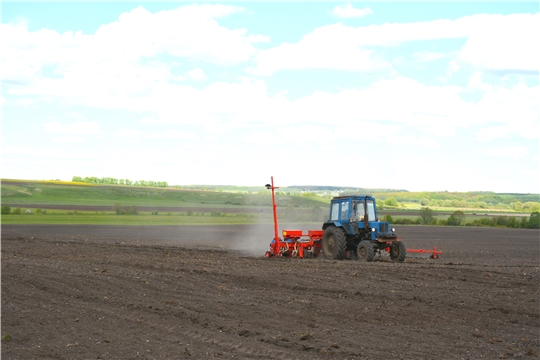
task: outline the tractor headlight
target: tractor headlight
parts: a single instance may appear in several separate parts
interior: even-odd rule
[[[371,231],[374,232],[377,230],[375,228],[371,228]]]
[[[391,232],[395,232],[395,228],[390,229],[393,231]]]

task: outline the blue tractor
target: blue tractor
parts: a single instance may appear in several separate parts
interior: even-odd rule
[[[391,260],[401,262],[405,261],[407,251],[405,245],[395,233],[395,229],[390,227],[390,223],[379,221],[378,213],[376,207],[376,201],[372,196],[342,196],[334,197],[331,201],[329,218],[323,225],[324,232],[321,241],[321,250],[325,259],[342,259],[350,255],[361,261],[371,262],[377,253],[381,254],[385,251],[390,254]]]

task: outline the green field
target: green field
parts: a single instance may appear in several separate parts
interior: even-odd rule
[[[129,225],[239,224],[272,223],[271,210],[271,192],[261,186],[260,191],[253,187],[250,191],[241,191],[236,187],[229,187],[230,191],[226,191],[227,187],[211,190],[202,190],[95,184],[52,181],[32,181],[3,179],[1,183],[2,207],[10,206],[9,214],[3,214],[1,220],[1,224],[94,224]],[[285,187],[275,194],[280,219],[302,223],[310,222],[321,223],[327,218],[330,197],[327,193],[287,191],[292,189]],[[482,208],[471,208],[429,205],[438,224],[443,225],[449,214],[459,209],[466,213],[465,223],[474,223],[484,226],[504,226],[517,223],[512,219],[499,223],[479,223],[481,216],[472,216],[473,212],[493,215],[502,214],[520,217],[523,212],[513,210],[506,203],[519,204],[530,209],[540,206],[537,202],[520,203],[520,200],[530,200],[535,198],[535,194],[486,194],[482,199],[492,199],[492,204],[482,203]],[[403,191],[398,193],[386,192],[381,195],[374,194],[378,202],[378,207],[382,217],[386,211],[404,213],[394,216],[395,223],[411,224],[418,219],[418,212],[422,207],[419,201],[428,199],[435,204],[442,195],[447,198],[473,196],[467,193],[411,193]],[[117,215],[113,210],[114,204],[121,204],[121,208],[138,207],[171,207],[179,209],[171,213],[160,213],[155,215],[148,213],[141,213],[126,215]],[[47,208],[48,205],[95,206],[104,206],[112,211],[65,211]],[[388,206],[383,196],[394,195],[402,201],[407,197],[410,202],[402,202],[394,206]],[[189,208],[207,209],[203,212],[193,213]],[[441,204],[450,205],[449,200],[442,200]],[[30,214],[25,214],[27,208],[32,210]],[[226,213],[218,211],[228,209]]]
[[[219,191],[202,191],[167,188],[142,187],[113,185],[90,185],[78,183],[69,184],[65,183],[57,184],[49,182],[29,182],[2,180],[1,188],[2,192],[2,205],[19,204],[30,204],[45,205],[49,204],[64,205],[90,205],[113,206],[114,203],[118,202],[126,206],[134,205],[141,206],[174,206],[178,207],[193,206],[212,207],[218,205],[222,207],[250,207],[271,206],[271,192],[262,187],[259,193],[235,193]],[[326,207],[329,201],[317,196],[277,196],[277,206],[311,207],[316,206],[322,206]]]
[[[206,225],[210,224],[217,225],[248,224],[259,223],[259,219],[251,217],[235,216],[188,216],[176,214],[155,216],[146,214],[130,215],[117,215],[113,213],[97,214],[89,212],[78,212],[74,214],[61,213],[53,214],[44,214],[16,215],[12,214],[2,216],[2,225],[13,224],[35,224],[80,225],[134,225],[138,226],[183,225]],[[269,219],[265,222],[272,223]]]
[[[169,225],[238,224],[273,223],[269,210],[265,214],[253,213],[249,214],[249,210],[265,208],[271,208],[271,192],[261,186],[261,193],[231,193],[220,191],[207,191],[163,188],[105,185],[44,181],[3,180],[1,185],[2,193],[2,205],[11,205],[11,214],[2,215],[1,224],[78,224],[123,225]],[[328,200],[315,196],[278,196],[277,203],[280,208],[305,209],[327,209]],[[140,212],[138,214],[118,215],[112,210],[115,203],[121,204],[123,208],[146,206],[152,207],[205,208],[205,212],[160,212],[156,215]],[[47,205],[100,206],[108,207],[112,211],[94,211],[60,210],[48,208]],[[223,213],[214,209],[231,209],[231,212]],[[32,213],[26,214],[26,209]],[[21,214],[12,214],[17,211]]]

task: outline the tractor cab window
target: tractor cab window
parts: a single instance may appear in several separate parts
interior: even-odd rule
[[[336,221],[339,219],[339,203],[333,203],[331,209],[331,219],[329,220]]]
[[[375,208],[373,200],[366,200],[366,205],[368,216],[369,221],[376,221],[375,210]]]
[[[347,220],[348,218],[349,206],[349,202],[347,201],[345,201],[341,203],[341,220]]]
[[[364,214],[365,214],[363,202],[356,202],[354,205],[355,214],[355,218],[360,221],[363,220]]]

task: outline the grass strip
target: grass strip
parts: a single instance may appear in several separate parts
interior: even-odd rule
[[[152,215],[87,215],[49,214],[37,215],[6,215],[1,217],[1,225],[18,224],[37,224],[44,225],[48,224],[63,225],[129,225],[138,226],[145,225],[149,226],[170,225],[216,225],[239,224],[253,224],[260,223],[261,219],[236,216],[206,216]]]

